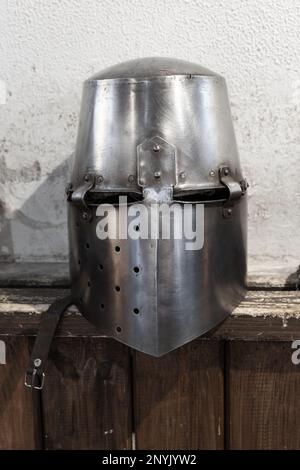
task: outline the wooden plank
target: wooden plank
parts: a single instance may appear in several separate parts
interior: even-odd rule
[[[300,291],[248,291],[245,298],[233,312],[233,316],[243,316],[247,315],[252,316],[268,316],[286,318],[292,318],[300,315]]]
[[[232,316],[225,321],[215,330],[205,335],[206,338],[210,338],[222,340],[229,340],[260,341],[291,341],[300,338],[300,318],[295,318],[287,319],[268,317],[238,316],[240,317]]]
[[[233,312],[234,316],[242,315],[284,317],[288,318],[300,316],[300,291],[264,291],[247,291],[245,298]],[[14,313],[21,312],[29,314],[38,315],[52,302],[57,298],[65,296],[69,291],[68,289],[54,288],[0,288],[0,313]]]
[[[220,339],[272,340],[278,340],[287,341],[300,338],[300,291],[249,291],[245,299],[229,318],[212,331],[205,335],[205,338]],[[35,335],[40,321],[40,313],[48,308],[50,302],[67,294],[67,290],[63,289],[37,288],[18,289],[14,288],[1,288],[0,293],[0,330],[3,335],[20,335],[31,336]],[[102,337],[101,331],[84,319],[75,307],[71,307],[66,313],[56,335],[63,337],[78,336]]]
[[[300,366],[293,365],[291,358],[292,351],[291,343],[277,342],[251,342],[234,341],[229,344],[228,375],[228,408],[227,412],[229,421],[229,448],[234,449],[300,449],[300,412],[299,401],[300,379]]]
[[[65,338],[55,340],[53,344],[50,363],[46,377],[45,387],[42,394],[45,435],[45,445],[47,449],[130,449],[132,439],[131,416],[131,399],[130,376],[129,349],[119,343],[108,339]]]
[[[69,287],[70,283],[69,274],[69,264],[66,262],[33,262],[29,263],[23,262],[18,263],[1,263],[0,274],[0,287],[16,287],[20,286],[25,287],[42,287],[40,286],[49,287],[54,286]]]
[[[281,268],[265,270],[264,271],[258,270],[252,270],[248,272],[247,281],[248,288],[250,289],[267,290],[265,289],[281,290],[285,289],[288,290],[295,289],[300,287],[300,266],[292,272],[291,269]]]
[[[0,286],[5,287],[29,286],[42,287],[40,286],[49,287],[57,286],[64,287],[69,287],[70,283],[69,272],[69,264],[66,260],[65,262],[33,262],[29,263],[25,262],[15,263],[1,263],[0,276]],[[248,288],[259,290],[273,289],[277,290],[281,289],[295,289],[297,284],[300,286],[300,273],[299,268],[293,271],[281,268],[263,271],[261,267],[257,267],[248,272]]]
[[[223,417],[223,346],[221,342],[197,340],[160,358],[155,358],[136,352],[134,356],[135,412],[135,421],[136,443],[138,449],[222,449],[224,440]]]
[[[35,426],[33,408],[35,395],[28,389],[24,385],[24,378],[25,372],[29,358],[29,339],[24,337],[11,337],[9,338],[1,336],[0,339],[5,342],[6,348],[6,364],[0,364],[0,449],[6,449],[10,450],[21,449],[34,449],[38,447],[38,437],[36,433],[40,431]]]

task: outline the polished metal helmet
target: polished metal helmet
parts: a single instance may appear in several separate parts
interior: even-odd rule
[[[188,342],[211,329],[227,317],[238,304],[244,295],[246,270],[246,229],[247,225],[246,180],[242,177],[230,111],[225,80],[220,76],[196,64],[168,58],[148,58],[126,62],[109,68],[87,80],[84,85],[75,160],[71,181],[67,188],[72,295],[84,316],[104,333],[136,349],[155,356],[160,356]],[[156,236],[145,236],[145,209],[147,214],[156,214]],[[194,246],[182,225],[188,220],[192,227],[199,225],[199,241]],[[169,207],[170,236],[163,236],[161,225],[167,217]],[[108,231],[108,221],[112,221],[115,216],[113,235]]]

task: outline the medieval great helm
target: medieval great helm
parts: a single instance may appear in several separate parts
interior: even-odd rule
[[[68,209],[72,298],[86,318],[98,327],[102,333],[148,354],[160,356],[208,331],[228,316],[244,296],[246,268],[246,182],[242,176],[231,117],[225,81],[222,77],[198,65],[168,58],[147,58],[124,63],[109,68],[84,82],[81,112],[73,173],[68,188]],[[158,229],[155,236],[146,236],[144,214],[156,214]],[[194,247],[182,226],[188,218],[195,234],[199,229],[199,239]],[[168,215],[157,207],[163,204],[169,211],[171,228],[169,236],[163,236],[161,224]],[[114,225],[113,236],[108,229],[109,220]]]

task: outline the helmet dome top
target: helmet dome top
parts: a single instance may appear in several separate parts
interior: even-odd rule
[[[219,77],[219,75],[197,64],[182,60],[166,57],[147,57],[123,62],[105,69],[94,75],[89,80],[125,79],[141,79],[180,75],[204,76]]]

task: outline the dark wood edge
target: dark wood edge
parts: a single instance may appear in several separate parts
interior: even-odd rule
[[[292,341],[296,339],[300,339],[300,318],[292,318],[285,320],[281,318],[265,317],[239,316],[230,316],[218,327],[202,336],[201,339],[220,340],[282,341]],[[8,314],[0,313],[0,336],[35,336],[40,322],[40,315],[29,315],[22,313],[17,312]],[[68,313],[58,328],[56,336],[61,337],[105,337],[104,335],[79,314],[75,313]]]
[[[289,341],[300,338],[300,291],[271,291],[248,291],[245,299],[230,317],[212,331],[202,336],[203,339],[222,340],[252,340]],[[68,294],[68,290],[57,288],[4,288],[0,289],[0,336],[35,336],[40,322],[40,314],[55,300]],[[74,307],[67,310],[62,322],[57,331],[57,336],[64,337],[103,337],[104,335],[92,325]]]
[[[23,262],[19,263],[1,263],[0,268],[0,287],[63,287],[67,288],[70,286],[69,271],[69,265],[66,260],[61,262],[37,262],[27,263]],[[299,270],[294,272],[289,272],[281,269],[277,272],[267,272],[263,273],[257,272],[248,272],[248,289],[267,289],[265,290],[280,289],[295,290],[296,286],[300,284],[300,279]]]

